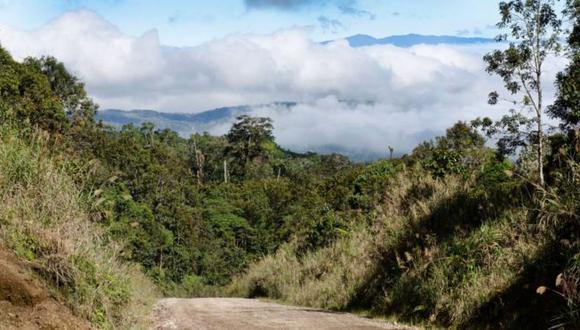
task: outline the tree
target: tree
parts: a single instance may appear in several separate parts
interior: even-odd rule
[[[466,172],[470,168],[476,168],[483,163],[487,161],[489,152],[485,147],[485,139],[471,126],[464,122],[459,121],[446,131],[446,135],[438,137],[433,141],[425,142],[413,150],[413,156],[421,161],[424,167],[432,173],[436,177],[444,177],[449,174],[457,174]]]
[[[266,152],[264,143],[275,140],[272,133],[273,127],[271,118],[243,116],[238,117],[226,137],[228,141],[228,146],[226,150],[226,154],[233,158],[238,166],[238,170],[245,169],[246,165],[251,162],[260,157],[264,157]]]
[[[57,98],[53,96],[47,77],[35,66],[24,63],[16,62],[9,53],[0,47],[0,120],[12,122],[12,124],[27,127],[27,126],[36,127],[52,132],[57,132],[62,133],[68,128],[69,124],[64,114],[63,109]]]
[[[566,70],[558,74],[556,82],[557,92],[558,90],[557,98],[554,104],[550,107],[548,111],[551,117],[561,120],[561,129],[568,130],[578,128],[580,121],[580,1],[576,0],[568,0],[566,13],[574,23],[573,27],[568,38],[570,63]]]
[[[40,58],[27,58],[24,63],[35,68],[46,76],[53,94],[59,101],[62,105],[67,116],[73,123],[78,124],[92,122],[98,107],[89,97],[86,92],[84,84],[74,75],[67,70],[64,64],[53,57],[49,56],[45,56]]]
[[[441,137],[437,138],[438,146],[455,150],[463,153],[470,150],[483,148],[485,144],[485,139],[474,129],[466,123],[461,121],[454,124],[451,128],[447,129],[445,137]]]
[[[536,150],[537,160],[538,182],[542,187],[545,183],[543,166],[544,158],[544,134],[543,130],[544,98],[542,81],[543,67],[547,57],[560,51],[559,37],[560,38],[562,22],[554,8],[556,0],[512,0],[499,3],[501,19],[497,26],[508,32],[497,37],[501,41],[512,40],[508,48],[504,50],[496,50],[486,55],[484,59],[487,64],[487,72],[501,77],[505,84],[505,88],[515,98],[509,102],[520,109],[513,109],[496,124],[496,128],[493,133],[507,133],[508,138],[500,141],[514,148],[503,148],[510,151],[520,146],[533,146]],[[499,92],[492,92],[489,96],[489,103],[494,106],[500,98]],[[532,111],[532,117],[527,117],[524,113]]]
[[[140,130],[144,137],[146,142],[146,146],[149,147],[153,147],[154,143],[155,135],[155,126],[153,123],[149,122],[145,122],[141,124],[141,126]]]
[[[223,166],[224,156],[227,145],[227,139],[223,136],[211,136],[206,132],[202,134],[193,134],[188,141],[188,160],[192,173],[196,173],[202,184],[209,181],[223,181]]]

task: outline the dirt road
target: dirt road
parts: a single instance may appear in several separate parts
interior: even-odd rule
[[[187,329],[211,330],[216,329],[233,329],[237,330],[254,329],[359,329],[408,329],[394,324],[362,318],[349,314],[326,312],[312,309],[286,306],[257,300],[212,298],[210,299],[164,299],[159,302],[154,314],[154,329],[158,330]]]

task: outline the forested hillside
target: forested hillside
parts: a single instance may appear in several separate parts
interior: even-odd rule
[[[339,155],[297,154],[278,146],[273,135],[273,123],[269,118],[239,117],[225,137],[198,133],[184,139],[171,129],[158,130],[150,123],[112,128],[94,120],[97,106],[85,92],[83,83],[53,57],[31,58],[17,63],[5,49],[0,49],[0,231],[3,246],[30,263],[36,275],[51,284],[74,313],[98,327],[127,327],[139,323],[133,319],[155,295],[151,282],[165,295],[187,297],[221,295],[274,298],[297,304],[336,310],[362,311],[421,325],[466,328],[536,328],[580,326],[580,181],[580,3],[569,1],[567,19],[577,24],[566,34],[570,66],[558,76],[558,100],[547,110],[562,126],[548,133],[513,134],[524,120],[513,114],[496,123],[487,118],[455,123],[444,135],[422,144],[405,157],[360,164]],[[488,56],[489,72],[501,75],[512,95],[534,84],[533,77],[526,76],[519,87],[513,73],[529,54],[511,49]],[[523,8],[503,7],[505,26],[511,24],[510,11]],[[492,137],[500,143],[496,149],[486,140]],[[527,95],[523,102],[529,107],[533,99]],[[490,103],[497,101],[497,94],[492,93]],[[523,123],[533,128],[533,118]]]

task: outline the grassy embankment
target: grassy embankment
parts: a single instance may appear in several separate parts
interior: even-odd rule
[[[119,246],[108,238],[95,222],[99,217],[91,211],[97,199],[95,195],[83,194],[72,177],[80,178],[90,175],[90,168],[78,168],[74,162],[50,153],[48,135],[33,133],[32,137],[24,138],[22,133],[6,127],[0,127],[0,239],[7,249],[14,251],[52,290],[52,294],[71,308],[76,315],[89,321],[93,326],[101,328],[139,328],[144,326],[156,294],[154,287],[135,265],[120,261],[118,256]]]
[[[444,179],[435,179],[418,169],[406,169],[394,176],[381,204],[377,205],[372,223],[362,224],[330,246],[302,255],[292,243],[286,244],[275,255],[269,256],[254,265],[243,275],[236,278],[228,289],[231,294],[248,297],[267,297],[295,304],[335,310],[365,310],[373,314],[430,326],[476,327],[494,324],[503,327],[524,327],[574,322],[565,303],[574,303],[552,290],[541,296],[535,291],[543,285],[552,285],[570,253],[565,251],[557,233],[564,227],[567,212],[561,204],[557,213],[539,211],[534,190],[525,182],[513,176],[506,164],[499,164],[471,178],[449,176]]]

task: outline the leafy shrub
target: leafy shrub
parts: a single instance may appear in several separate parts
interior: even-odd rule
[[[423,161],[423,165],[427,170],[431,172],[434,177],[442,178],[448,175],[455,174],[460,174],[466,171],[465,167],[462,165],[461,160],[462,158],[460,153],[456,151],[452,150],[435,150],[432,155],[432,157]]]

